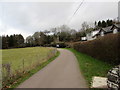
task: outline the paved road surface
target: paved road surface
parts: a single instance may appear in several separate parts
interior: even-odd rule
[[[58,57],[53,61],[45,67],[31,77],[20,85],[19,84],[18,88],[87,88],[87,86],[83,77],[80,72],[77,60],[76,59],[76,58],[73,53],[67,50],[63,49],[58,49],[60,52],[60,56]]]

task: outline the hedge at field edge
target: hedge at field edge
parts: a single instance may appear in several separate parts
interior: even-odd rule
[[[82,42],[77,42],[73,44],[73,48],[80,52],[84,53],[93,57],[100,60],[114,64],[120,64],[120,33],[116,33],[118,34],[108,34],[103,37],[100,37],[94,40]]]

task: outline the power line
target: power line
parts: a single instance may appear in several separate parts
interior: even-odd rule
[[[77,9],[75,11],[70,19],[71,20],[67,20],[69,21],[68,24],[70,22],[75,15],[82,5],[84,1],[84,0],[79,4],[79,5]]]

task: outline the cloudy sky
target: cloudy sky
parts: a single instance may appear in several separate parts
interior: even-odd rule
[[[57,0],[57,2],[54,0],[48,2],[47,0],[42,1],[40,0],[20,0],[17,1],[13,0],[9,0],[9,3],[8,0],[1,0],[0,3],[0,35],[22,34],[25,38],[26,37],[33,34],[34,32],[44,30],[49,30],[50,28],[57,27],[64,24],[68,25],[71,28],[78,30],[81,28],[81,24],[85,21],[89,23],[90,25],[96,21],[100,20],[113,19],[117,18],[118,16],[118,1],[120,0],[101,0],[103,1],[97,0],[91,0],[93,1],[87,0],[76,0],[78,1],[73,0],[69,0],[69,3],[68,0]],[[83,3],[78,10],[75,15],[73,15],[81,3],[83,1],[84,1]]]

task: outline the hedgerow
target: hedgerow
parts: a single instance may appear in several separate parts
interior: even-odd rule
[[[120,33],[116,34],[108,34],[103,37],[100,37],[94,40],[82,42],[77,42],[73,44],[73,48],[80,52],[84,53],[93,57],[100,60],[114,64],[119,64],[120,62]]]

